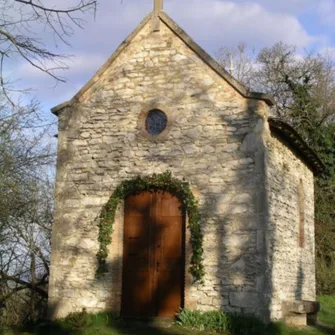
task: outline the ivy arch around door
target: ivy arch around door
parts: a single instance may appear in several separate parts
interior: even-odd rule
[[[194,282],[203,282],[204,273],[203,258],[203,236],[201,230],[200,222],[201,218],[198,203],[191,190],[190,185],[187,181],[178,179],[173,177],[170,171],[159,174],[154,174],[151,176],[138,176],[132,179],[123,181],[115,190],[110,198],[103,207],[99,217],[98,225],[99,229],[98,239],[99,245],[99,250],[97,254],[98,266],[96,272],[97,277],[103,276],[104,273],[107,272],[106,260],[108,256],[108,247],[112,242],[113,225],[115,221],[115,216],[118,206],[128,195],[140,193],[144,191],[153,190],[167,191],[178,198],[187,217],[187,227],[190,232],[190,241],[192,252],[188,271],[192,276]]]

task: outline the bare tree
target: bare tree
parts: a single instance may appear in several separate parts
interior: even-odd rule
[[[55,52],[58,43],[69,44],[69,39],[76,28],[82,28],[84,15],[89,12],[95,14],[97,4],[97,0],[71,0],[63,1],[41,0],[1,0],[0,5],[0,190],[1,194],[0,201],[0,321],[13,322],[37,318],[44,309],[47,296],[47,286],[49,274],[49,259],[52,216],[52,177],[48,172],[48,167],[54,164],[55,154],[49,145],[48,134],[50,126],[40,113],[39,103],[35,101],[22,105],[18,99],[13,99],[13,92],[24,94],[25,90],[20,90],[5,76],[7,61],[22,61],[54,78],[56,83],[64,80],[57,70],[67,69],[65,61],[66,56]],[[48,39],[43,39],[43,35],[47,35]]]
[[[327,169],[325,173],[316,179],[315,186],[316,210],[316,251],[317,289],[319,293],[328,294],[335,294],[335,249],[334,245],[335,229],[335,205],[334,201],[335,191],[335,72],[334,55],[327,53],[313,55],[309,53],[299,54],[295,47],[286,45],[282,43],[278,43],[271,47],[262,49],[256,56],[246,57],[250,53],[242,46],[232,51],[225,49],[220,53],[219,62],[229,70],[230,58],[234,60],[234,70],[233,74],[249,88],[253,90],[266,92],[274,96],[275,104],[272,112],[294,126],[310,146],[315,150],[326,165]]]
[[[314,55],[309,53],[299,54],[294,46],[289,46],[282,43],[277,43],[271,47],[261,49],[257,55],[253,49],[249,50],[244,44],[239,44],[237,48],[231,50],[226,48],[221,49],[218,54],[218,61],[229,71],[230,63],[232,59],[234,69],[232,75],[242,82],[247,88],[255,91],[259,91],[271,94],[274,98],[275,102],[275,107],[272,112],[300,129],[302,124],[316,128],[334,118],[335,112],[335,69],[333,59],[331,55],[323,54],[318,54]]]
[[[230,72],[230,74],[243,84],[246,88],[251,89],[255,86],[254,78],[254,74],[257,68],[256,59],[256,53],[255,48],[249,49],[246,44],[241,42],[236,47],[231,49],[226,47],[221,48],[217,53],[216,57],[219,63]]]
[[[1,247],[0,266],[0,280],[2,283],[2,288],[0,291],[0,313],[2,309],[2,322],[24,321],[29,320],[34,320],[44,312],[47,298],[47,287],[49,275],[49,264],[50,242],[51,227],[52,219],[51,215],[52,207],[52,188],[47,181],[40,181],[37,183],[32,180],[29,192],[25,189],[25,196],[29,195],[29,201],[24,203],[24,207],[21,213],[16,213],[16,217],[11,217],[8,221],[5,228],[6,238]]]
[[[47,296],[46,289],[49,272],[49,254],[52,202],[52,188],[46,168],[54,162],[54,154],[49,145],[43,139],[47,132],[47,128],[36,111],[36,104],[32,104],[30,109],[25,109],[12,111],[13,107],[3,98],[3,104],[0,110],[0,256],[0,318],[4,321],[12,322],[17,318],[36,318],[39,309],[45,302]],[[43,126],[35,128],[36,123]]]
[[[0,2],[0,85],[2,89],[2,93],[12,102],[9,92],[14,89],[9,80],[4,77],[5,61],[12,58],[20,58],[39,70],[44,72],[52,77],[57,81],[64,81],[64,79],[57,74],[57,70],[68,68],[63,60],[65,56],[54,52],[50,46],[46,46],[43,41],[36,33],[37,27],[42,28],[47,32],[52,34],[54,39],[54,43],[62,42],[68,45],[68,38],[73,34],[75,26],[81,28],[84,22],[82,15],[89,11],[95,12],[97,4],[97,0],[69,0],[62,5],[57,4],[57,1],[39,0],[4,0]]]

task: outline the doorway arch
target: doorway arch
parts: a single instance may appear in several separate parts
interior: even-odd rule
[[[198,206],[198,202],[195,198],[188,182],[172,177],[171,171],[166,171],[160,174],[154,174],[151,176],[138,176],[132,179],[125,180],[119,184],[107,202],[103,207],[99,216],[99,224],[98,222],[99,231],[98,235],[99,249],[96,255],[97,256],[98,264],[96,271],[96,277],[98,278],[108,271],[106,261],[108,254],[108,247],[112,241],[113,226],[115,221],[115,214],[120,203],[129,195],[149,190],[164,190],[176,195],[180,199],[182,206],[186,213],[188,219],[187,226],[191,234],[190,241],[192,252],[189,267],[189,272],[192,276],[192,281],[202,283],[205,273],[203,263],[203,237],[200,224],[201,218]]]

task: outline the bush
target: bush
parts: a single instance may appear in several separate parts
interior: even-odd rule
[[[115,323],[122,323],[122,319],[118,316],[114,315],[114,314],[107,311],[103,311],[98,313],[88,313],[85,308],[81,312],[77,312],[71,313],[63,319],[59,320],[59,323],[68,329],[76,330],[94,326],[94,327],[107,326],[111,325]]]
[[[228,327],[228,319],[226,314],[222,312],[212,311],[203,313],[199,311],[191,311],[184,308],[177,317],[176,323],[182,326],[187,327],[192,329],[203,330],[226,331]]]
[[[334,295],[335,293],[335,256],[333,260],[332,258],[328,263],[322,259],[318,258],[317,257],[316,270],[316,282],[317,294],[320,295]]]
[[[183,308],[177,317],[176,324],[189,328],[199,330],[223,332],[229,332],[235,335],[258,335],[264,332],[267,328],[265,324],[255,317],[251,315],[237,314],[232,314],[221,311],[211,311],[207,312],[191,311]]]
[[[81,311],[83,312],[75,312],[71,313],[64,319],[64,323],[73,329],[80,329],[85,327],[89,325],[89,321],[88,314],[85,308]]]

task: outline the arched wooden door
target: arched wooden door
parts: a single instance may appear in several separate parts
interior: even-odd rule
[[[183,305],[184,277],[184,216],[181,209],[181,204],[178,198],[167,192],[159,191],[148,191],[135,195],[127,196],[125,203],[124,234],[122,291],[122,298],[121,315],[131,317],[173,317]]]

